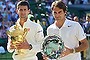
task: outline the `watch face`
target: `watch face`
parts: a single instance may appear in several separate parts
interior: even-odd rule
[[[60,55],[64,48],[64,44],[60,37],[53,35],[55,36],[46,36],[44,40],[43,46],[43,50],[44,54],[45,54],[51,59],[57,59]]]

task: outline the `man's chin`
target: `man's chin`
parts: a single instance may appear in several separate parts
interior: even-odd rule
[[[59,19],[54,19],[57,20],[61,20]]]
[[[22,18],[28,18],[26,17],[19,17]]]

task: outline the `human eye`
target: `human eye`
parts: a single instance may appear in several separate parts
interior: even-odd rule
[[[19,9],[19,11],[24,11],[21,9]]]
[[[56,14],[56,12],[53,13]]]
[[[26,11],[26,9],[23,10]]]

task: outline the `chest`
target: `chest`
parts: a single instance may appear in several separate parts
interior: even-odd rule
[[[56,35],[58,35],[62,37],[64,36],[65,37],[70,37],[75,35],[77,30],[75,28],[69,27],[62,27],[64,28],[56,29],[51,29],[50,33],[51,31],[51,34]]]

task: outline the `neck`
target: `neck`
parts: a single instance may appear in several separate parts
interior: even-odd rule
[[[22,27],[23,27],[24,24],[27,20],[27,18],[20,18],[20,22],[19,22]]]
[[[65,19],[61,20],[54,21],[56,22],[55,23],[58,28],[61,28],[63,25],[65,21]]]

